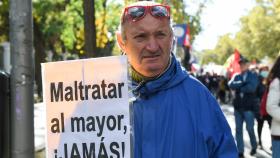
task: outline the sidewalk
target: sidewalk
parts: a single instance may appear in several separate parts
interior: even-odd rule
[[[44,105],[42,103],[38,103],[34,105],[34,120],[35,138],[35,149],[36,153],[35,154],[35,158],[45,158],[45,144],[46,146],[45,138],[46,118],[46,114]]]
[[[257,154],[253,156],[250,155],[251,146],[248,134],[246,130],[245,123],[244,124],[243,134],[244,140],[245,150],[244,154],[245,158],[271,158],[271,149],[270,151],[271,144],[271,140],[269,127],[267,123],[268,122],[265,122],[263,127],[262,134],[262,141],[264,149],[260,149],[258,145]],[[221,105],[221,109],[222,109],[225,115],[227,120],[229,123],[232,130],[233,136],[235,136],[235,124],[233,112],[234,112],[233,106],[229,105]],[[255,132],[257,138],[257,123],[255,120]],[[258,143],[258,138],[257,141]]]

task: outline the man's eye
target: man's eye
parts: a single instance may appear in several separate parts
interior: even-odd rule
[[[155,35],[160,38],[162,38],[166,36],[166,34],[162,32],[158,33]]]
[[[144,38],[144,35],[142,34],[138,35],[137,35],[133,38]]]
[[[136,35],[134,38],[134,39],[139,40],[144,40],[146,36],[143,34],[139,34],[141,35]]]

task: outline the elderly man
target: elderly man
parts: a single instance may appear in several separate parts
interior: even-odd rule
[[[120,30],[117,34],[117,41],[124,54],[126,54],[130,65],[130,73],[132,77],[132,86],[133,98],[132,113],[134,158],[216,158],[237,158],[237,151],[231,130],[217,102],[205,87],[195,79],[188,75],[181,67],[171,52],[174,38],[171,23],[170,10],[169,6],[159,4],[154,2],[146,1],[141,1],[130,5],[124,9],[121,19]]]

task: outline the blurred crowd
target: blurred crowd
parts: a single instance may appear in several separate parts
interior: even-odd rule
[[[206,72],[205,73],[203,69],[198,73],[190,73],[195,77],[208,88],[208,89],[215,97],[219,102],[221,104],[231,104],[234,95],[232,90],[229,88],[228,83],[230,79],[227,75],[222,75],[215,72]],[[261,99],[261,91],[264,91],[266,86],[267,86],[267,79],[269,72],[269,65],[260,64],[258,65],[251,65],[249,68],[250,71],[252,71],[257,74],[259,80],[257,89],[259,94],[258,95]]]
[[[251,146],[251,150],[250,155],[255,155],[257,151],[257,148],[263,149],[262,139],[262,129],[265,121],[267,121],[269,128],[272,128],[271,132],[272,144],[271,149],[273,158],[279,158],[280,145],[279,147],[280,130],[278,117],[280,108],[279,100],[280,96],[279,91],[280,85],[274,83],[275,79],[279,80],[280,72],[279,73],[280,61],[279,57],[277,58],[272,67],[262,64],[252,64],[245,58],[241,56],[239,62],[240,68],[240,72],[230,77],[212,72],[204,72],[202,70],[194,75],[198,80],[205,85],[221,105],[226,104],[233,105],[234,111],[236,130],[235,140],[236,139],[240,158],[244,157],[243,127],[244,122],[246,125],[246,129],[249,135]],[[254,129],[255,123],[257,123],[257,134],[255,134]],[[274,110],[270,110],[272,106]],[[265,105],[270,104],[272,105]]]
[[[197,79],[201,81],[200,82],[204,84],[216,98],[216,99],[222,104],[230,103],[232,99],[232,95],[230,90],[227,84],[228,80],[227,76],[219,75],[217,73],[213,73],[207,72],[205,73],[201,73],[196,76]]]

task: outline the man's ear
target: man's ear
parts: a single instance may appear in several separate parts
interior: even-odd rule
[[[124,52],[124,48],[125,48],[123,39],[122,38],[121,33],[122,32],[118,31],[116,32],[117,42],[117,43],[120,49]]]

